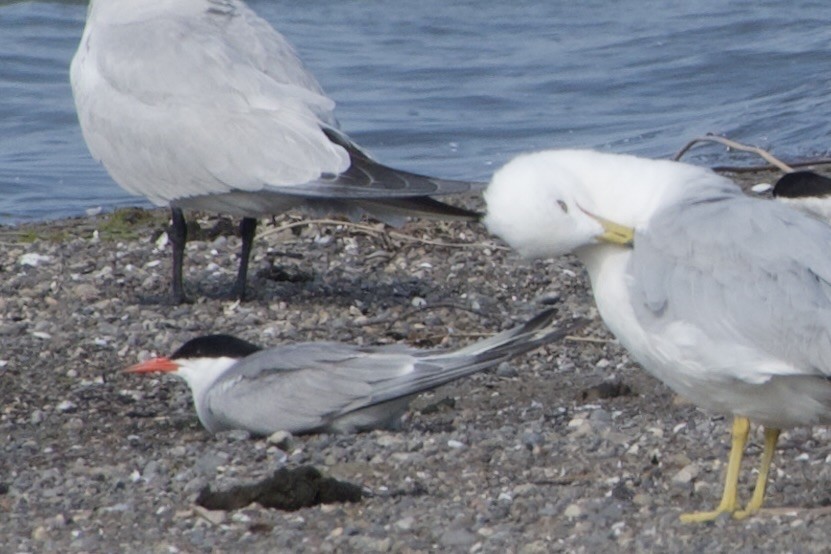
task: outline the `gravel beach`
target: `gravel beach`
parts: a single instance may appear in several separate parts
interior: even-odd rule
[[[241,303],[223,299],[235,276],[239,246],[235,221],[207,214],[198,219],[200,229],[186,249],[185,284],[194,304],[169,306],[170,246],[165,242],[168,211],[128,209],[111,214],[0,229],[0,533],[3,552],[518,552],[824,552],[829,550],[831,436],[827,428],[797,429],[782,434],[764,511],[744,522],[722,519],[707,525],[685,525],[677,519],[681,512],[712,508],[718,502],[729,443],[729,420],[686,403],[633,363],[606,331],[597,314],[582,267],[572,258],[532,263],[520,259],[478,225],[415,221],[398,230],[377,224],[311,220],[292,213],[261,224],[252,259],[249,300]],[[400,431],[289,437],[278,443],[234,431],[211,436],[199,425],[186,384],[171,377],[123,375],[118,370],[154,354],[167,354],[195,335],[223,332],[263,345],[302,340],[337,340],[363,344],[405,343],[422,347],[457,347],[515,325],[550,305],[558,306],[563,323],[582,316],[592,320],[578,335],[418,398]],[[326,475],[362,486],[365,498],[356,503],[328,504],[287,512],[252,505],[232,511],[209,511],[194,504],[204,486],[220,489],[261,480],[280,468],[312,465]],[[760,431],[754,427],[741,481],[742,501],[750,497],[761,447]]]

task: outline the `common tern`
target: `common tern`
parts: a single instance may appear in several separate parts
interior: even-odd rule
[[[408,216],[448,219],[476,220],[479,213],[446,204],[429,197],[482,189],[485,184],[434,178],[389,168],[375,161],[340,130],[333,114],[334,104],[303,64],[288,41],[240,0],[91,0],[84,32],[69,71],[80,127],[92,156],[101,162],[116,183],[131,193],[146,196],[153,204],[171,207],[172,223],[169,235],[173,251],[172,298],[177,303],[185,301],[182,267],[187,230],[183,209],[199,209],[241,217],[242,250],[238,274],[231,294],[244,297],[250,253],[258,218],[297,208],[326,213],[339,212],[354,218],[366,214],[396,226]]]
[[[565,327],[556,324],[556,310],[549,309],[521,325],[454,351],[420,350],[399,345],[359,346],[334,342],[312,342],[287,344],[265,349],[230,335],[209,335],[190,340],[169,357],[157,357],[127,368],[128,373],[171,373],[185,380],[191,389],[198,418],[210,433],[240,428],[257,435],[269,435],[281,429],[292,433],[327,432],[349,433],[376,428],[395,428],[415,395],[490,367],[545,344],[559,340],[585,323],[582,319]]]

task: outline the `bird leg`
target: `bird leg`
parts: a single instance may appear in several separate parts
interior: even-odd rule
[[[779,429],[766,427],[764,431],[765,444],[760,466],[759,472],[753,494],[745,509],[738,511],[733,514],[734,518],[739,519],[743,519],[759,511],[763,503],[771,463],[780,432]]]
[[[707,522],[716,519],[723,513],[735,513],[738,507],[737,492],[739,473],[743,453],[749,434],[750,424],[748,418],[741,416],[735,416],[733,421],[731,446],[722,498],[715,510],[707,512],[697,512],[684,514],[680,516],[681,521],[687,523]]]
[[[172,300],[173,304],[181,304],[187,301],[183,287],[183,262],[185,245],[187,238],[187,227],[183,212],[181,208],[171,207],[172,223],[168,231],[168,235],[173,249]]]
[[[237,279],[231,291],[232,297],[242,300],[244,299],[249,261],[254,237],[258,221],[254,218],[242,218],[240,225],[240,232],[242,243],[240,258],[240,262]]]

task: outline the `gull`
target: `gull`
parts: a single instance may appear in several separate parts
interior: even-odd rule
[[[581,319],[561,329],[557,322],[555,309],[548,309],[521,325],[454,351],[420,350],[399,345],[359,346],[334,342],[311,342],[287,344],[265,349],[230,335],[209,335],[191,339],[169,357],[152,358],[123,370],[138,374],[171,373],[185,380],[190,387],[199,420],[210,433],[239,428],[264,437],[281,430],[297,433],[327,432],[350,433],[377,428],[395,428],[415,395],[496,365],[513,357],[564,337],[586,323]]]
[[[170,239],[173,251],[172,297],[175,304],[186,300],[182,280],[182,264],[187,231],[183,209],[198,209],[241,217],[242,255],[232,295],[244,297],[249,258],[258,218],[301,207],[316,213],[340,212],[354,218],[366,214],[396,226],[409,216],[469,220],[478,219],[477,213],[442,203],[430,197],[482,189],[483,184],[434,178],[389,168],[375,161],[340,130],[333,113],[335,105],[304,66],[288,41],[240,0],[91,0],[84,32],[70,68],[70,79],[82,134],[93,157],[101,162],[115,182],[131,193],[145,196],[154,204],[172,208]]]
[[[485,226],[527,258],[550,258],[573,252],[587,269],[598,310],[607,327],[640,365],[680,394],[704,409],[733,417],[732,443],[721,501],[714,510],[681,515],[685,522],[709,521],[726,512],[739,520],[758,511],[763,503],[769,469],[781,428],[831,423],[831,256],[831,226],[781,203],[746,196],[735,183],[705,168],[674,162],[579,150],[559,150],[520,155],[495,173],[485,193],[487,208]],[[754,493],[744,508],[738,506],[737,491],[740,463],[752,420],[764,427],[764,449]]]

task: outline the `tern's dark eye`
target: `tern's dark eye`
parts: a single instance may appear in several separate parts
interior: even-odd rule
[[[561,200],[557,200],[557,203],[560,208],[564,213],[568,214],[569,210],[568,211],[568,206],[565,202]]]

